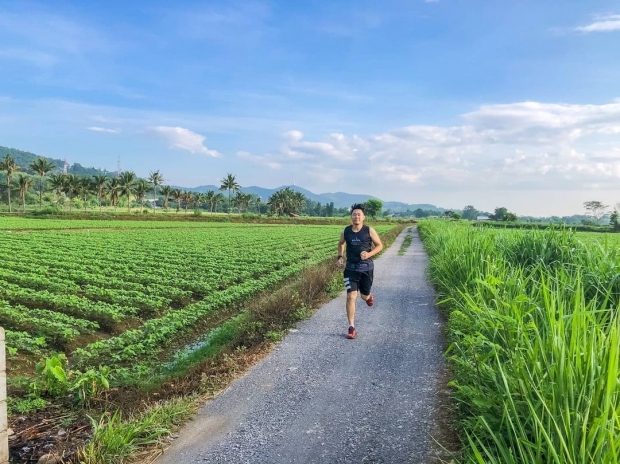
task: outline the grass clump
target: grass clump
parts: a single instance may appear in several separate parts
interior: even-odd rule
[[[398,252],[399,257],[400,256],[404,255],[407,250],[411,244],[412,242],[411,228],[410,228],[408,233],[404,239]]]
[[[586,247],[568,230],[524,231],[482,229],[429,221],[419,227],[430,256],[430,275],[437,286],[443,306],[449,314],[448,335],[451,343],[447,353],[455,377],[451,384],[457,402],[464,446],[464,463],[617,463],[620,455],[620,372],[618,359],[620,326],[616,269],[620,262],[616,253],[599,247]]]
[[[84,464],[98,464],[102,463],[117,464],[127,462],[130,455],[136,463],[137,453],[140,449],[164,444],[166,439],[174,428],[178,426],[188,419],[195,409],[194,403],[191,398],[178,398],[171,400],[154,404],[139,414],[124,418],[120,411],[103,414],[98,420],[91,418],[93,433],[92,441],[80,452],[80,462]]]

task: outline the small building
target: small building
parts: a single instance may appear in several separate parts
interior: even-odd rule
[[[478,215],[476,218],[476,220],[481,221],[490,220],[490,218],[488,216],[484,215]]]

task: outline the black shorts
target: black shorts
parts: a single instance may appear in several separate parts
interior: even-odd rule
[[[373,280],[373,270],[365,271],[362,272],[346,269],[344,271],[344,283],[348,293],[353,291],[357,291],[359,290],[361,294],[366,295],[370,295],[371,288]]]

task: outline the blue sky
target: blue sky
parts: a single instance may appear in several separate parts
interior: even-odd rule
[[[115,171],[119,156],[121,167],[146,177],[150,171],[159,169],[170,183],[189,187],[216,183],[230,171],[241,184],[273,188],[293,182],[317,193],[341,191],[374,195],[382,199],[460,208],[470,204],[487,211],[502,205],[519,214],[569,214],[583,212],[582,202],[597,199],[613,207],[620,198],[620,1],[543,1],[359,0],[351,1],[57,2],[4,1],[0,6],[0,145]]]

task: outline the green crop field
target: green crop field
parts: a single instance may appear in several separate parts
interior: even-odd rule
[[[500,230],[439,221],[427,221],[420,225],[420,232],[430,256],[430,275],[449,314],[448,335],[451,344],[448,353],[454,378],[452,382],[465,446],[463,462],[508,464],[539,463],[618,463],[620,455],[620,317],[620,249],[616,235],[550,230]]]
[[[0,269],[0,325],[6,329],[10,365],[23,367],[56,351],[66,353],[72,367],[83,369],[111,367],[113,371],[128,376],[154,372],[173,357],[180,340],[185,340],[208,318],[213,331],[238,316],[239,312],[222,312],[227,308],[237,308],[259,292],[268,290],[307,267],[334,256],[341,226],[232,224],[228,223],[173,223],[110,221],[111,230],[99,229],[106,221],[56,221],[11,219],[2,225],[4,232],[0,232],[0,247],[3,265]],[[379,233],[389,230],[391,225],[376,226]]]
[[[597,243],[605,248],[610,247],[620,247],[620,234],[614,233],[585,232],[577,232],[577,238],[585,244],[592,244]]]

